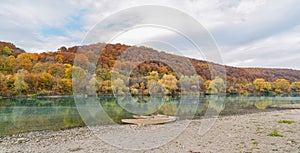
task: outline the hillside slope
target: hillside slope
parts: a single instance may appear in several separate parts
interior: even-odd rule
[[[111,94],[113,90],[117,90],[121,93],[126,91],[125,87],[128,86],[132,94],[149,94],[151,89],[150,81],[155,81],[164,87],[166,94],[177,94],[188,91],[208,93],[226,91],[230,93],[281,93],[298,92],[300,88],[300,71],[288,69],[260,68],[240,68],[229,66],[225,66],[218,64],[157,51],[152,48],[131,46],[120,44],[104,44],[100,43],[96,44],[81,46],[76,46],[68,48],[62,46],[58,51],[50,52],[46,52],[38,54],[28,53],[12,44],[13,43],[0,42],[0,75],[1,91],[0,95],[5,96],[35,94],[68,94],[72,93],[72,70],[80,68],[84,74],[91,68],[92,63],[97,63],[95,74],[95,78],[97,82],[96,86],[98,94]],[[129,84],[125,84],[123,80],[118,82],[122,87],[119,89],[112,87],[111,76],[118,71],[119,76],[127,75],[130,71],[130,80]],[[199,87],[192,83],[188,89],[182,89],[179,79],[188,83],[195,82],[195,78],[200,83]],[[76,55],[76,67],[72,67],[75,59]],[[221,85],[226,79],[226,86]]]

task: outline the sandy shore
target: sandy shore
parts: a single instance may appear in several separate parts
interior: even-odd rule
[[[33,132],[11,136],[0,139],[0,152],[55,152],[59,153],[64,152],[143,152],[199,152],[203,153],[216,152],[264,152],[300,152],[300,109],[294,109],[292,110],[285,110],[252,114],[244,115],[219,117],[211,129],[202,136],[198,134],[199,128],[204,120],[193,120],[183,132],[176,138],[159,147],[146,150],[124,150],[104,142],[98,137],[87,127],[58,131],[51,131]],[[137,126],[133,125],[117,125],[118,129],[111,128],[101,129],[99,131],[112,136],[117,133],[124,132],[119,129],[128,129],[136,131],[151,130],[155,130],[161,128],[170,128],[170,126],[177,126],[182,123],[178,122],[167,125]],[[276,130],[281,136],[269,136],[267,135]],[[294,122],[290,124],[277,122],[280,120],[288,120]],[[129,144],[136,143],[131,140]],[[136,135],[133,132],[131,136]],[[161,138],[165,138],[162,134]]]

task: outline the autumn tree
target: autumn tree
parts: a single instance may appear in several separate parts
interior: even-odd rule
[[[96,79],[96,75],[94,73],[91,78],[89,80],[87,84],[87,91],[88,95],[92,95],[96,94],[97,90],[97,89],[100,85],[102,82],[101,82]]]
[[[290,84],[289,81],[288,81],[285,79],[278,79],[274,82],[273,83],[273,87],[275,92],[278,93],[289,92],[290,88]]]
[[[46,90],[50,91],[53,87],[54,82],[54,78],[51,74],[46,72],[43,72],[39,74],[38,77],[38,89],[41,90]]]
[[[5,75],[3,75],[0,71],[0,95],[4,95],[5,91],[6,93],[7,88],[6,83],[6,79]]]
[[[131,85],[130,88],[131,94],[136,95],[140,94],[139,93],[139,84],[137,83],[135,83]]]
[[[14,83],[15,91],[18,93],[16,94],[21,94],[26,93],[28,88],[29,88],[28,84],[24,81],[24,75],[27,73],[29,73],[25,70],[22,69],[20,70],[15,74],[15,78],[16,78]]]
[[[153,95],[155,95],[160,94],[164,92],[164,89],[159,81],[159,75],[157,71],[152,71],[150,72],[149,72],[148,76],[144,77],[147,79],[147,84],[146,88],[147,88],[149,93]]]
[[[24,81],[28,84],[29,88],[29,92],[34,92],[38,91],[39,82],[38,77],[39,73],[26,73],[24,76]]]
[[[77,54],[76,56],[75,63],[76,61],[75,65],[84,69],[87,69],[89,65],[89,61],[86,55],[81,53]]]
[[[270,82],[266,82],[263,78],[257,78],[259,79],[255,79],[253,82],[253,84],[256,90],[263,93],[269,93],[269,91],[270,91],[272,87]]]
[[[58,85],[54,87],[54,90],[60,93],[61,94],[71,94],[72,92],[72,83],[70,79],[63,78],[58,80],[59,81]]]
[[[0,57],[0,69],[2,73],[7,74],[11,74],[13,71],[13,66],[10,58],[8,57]]]
[[[123,80],[119,78],[116,79],[112,81],[112,87],[114,94],[121,95],[123,95],[127,88]]]
[[[99,81],[103,81],[111,79],[110,78],[110,70],[103,68],[101,67],[103,66],[98,66],[95,72],[96,74],[96,76]]]
[[[48,72],[49,64],[47,63],[40,62],[36,63],[33,67],[32,72],[36,73],[47,72]]]
[[[64,64],[65,70],[63,77],[64,78],[71,79],[72,77],[72,65],[70,64]]]
[[[191,76],[190,75],[191,87],[192,91],[196,91],[198,92],[203,88],[204,80],[200,75],[196,74],[195,74]]]
[[[180,84],[182,90],[180,91],[183,92],[185,94],[189,92],[191,89],[191,84],[192,86],[191,80],[189,76],[186,76],[182,75],[179,80]]]
[[[153,71],[148,73],[150,74],[144,78],[147,78],[148,80],[149,81],[158,81],[159,79],[159,75],[157,71]]]
[[[87,94],[86,91],[86,85],[87,81],[86,77],[87,71],[83,69],[82,68],[77,66],[73,66],[72,73],[72,81],[74,93],[75,92],[83,94]]]
[[[3,55],[8,56],[12,55],[14,51],[12,50],[14,49],[12,49],[7,46],[6,46],[0,49],[0,55]]]
[[[63,55],[59,54],[55,56],[55,58],[56,62],[61,64],[62,62],[63,64],[63,57],[64,59]]]
[[[63,77],[65,73],[65,66],[62,64],[57,63],[55,64],[51,64],[48,69],[48,73],[49,73],[53,76],[57,78],[59,77]]]
[[[99,91],[98,92],[106,94],[110,94],[112,90],[111,81],[112,80],[105,80],[105,82],[104,80],[102,84],[100,84],[99,89]]]
[[[177,89],[178,89],[177,84],[178,81],[175,76],[171,75],[164,74],[166,75],[163,75],[162,79],[159,80],[159,83],[163,85],[162,86],[166,89],[165,93],[166,91],[166,94],[175,94]]]
[[[296,81],[297,82],[293,82],[290,86],[291,90],[295,92],[299,92],[300,90],[300,82]]]
[[[23,54],[19,54],[16,59],[14,65],[14,71],[16,71],[20,69],[24,69],[30,72],[31,71],[33,66],[38,60],[38,59],[37,55],[28,53],[21,53]]]
[[[144,82],[141,82],[140,84],[140,88],[142,96],[145,94],[145,92],[146,86]],[[147,94],[148,93],[146,93],[146,94]]]
[[[206,90],[206,92],[209,92],[211,90],[210,87],[211,80],[206,80],[203,84],[203,85]]]
[[[211,81],[209,85],[210,92],[213,94],[222,93],[226,92],[225,91],[225,87],[226,87],[224,82],[222,78],[218,77],[217,77]]]

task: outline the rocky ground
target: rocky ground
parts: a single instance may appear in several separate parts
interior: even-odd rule
[[[171,135],[176,127],[183,128],[180,126],[186,122],[177,121],[174,123],[162,125],[141,126],[131,125],[117,125],[107,128],[95,127],[89,128],[85,127],[59,131],[49,131],[33,132],[6,137],[0,139],[0,152],[51,152],[55,152],[59,153],[64,152],[154,152],[192,152],[197,153],[224,152],[228,153],[235,152],[291,152],[300,153],[300,109],[292,109],[290,110],[285,110],[243,115],[219,117],[210,130],[203,135],[199,135],[199,127],[201,127],[201,123],[205,123],[205,120],[194,120],[178,135]],[[129,149],[137,143],[135,150],[124,150],[124,144],[118,144],[116,140],[127,142]],[[113,137],[115,141],[107,139],[100,139],[96,133],[98,132],[108,137]],[[146,143],[150,144],[149,149],[145,150],[141,147],[139,149],[138,145],[142,146]],[[146,131],[152,131],[153,137],[150,138]],[[134,135],[143,135],[145,132],[145,137],[138,137],[135,139]],[[119,136],[124,134],[124,137]]]

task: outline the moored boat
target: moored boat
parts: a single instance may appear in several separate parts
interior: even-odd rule
[[[135,119],[121,119],[122,123],[127,123],[132,124],[143,125],[160,124],[172,122],[176,120],[176,117],[175,116],[159,115],[146,116],[142,115],[133,115],[133,118]]]

